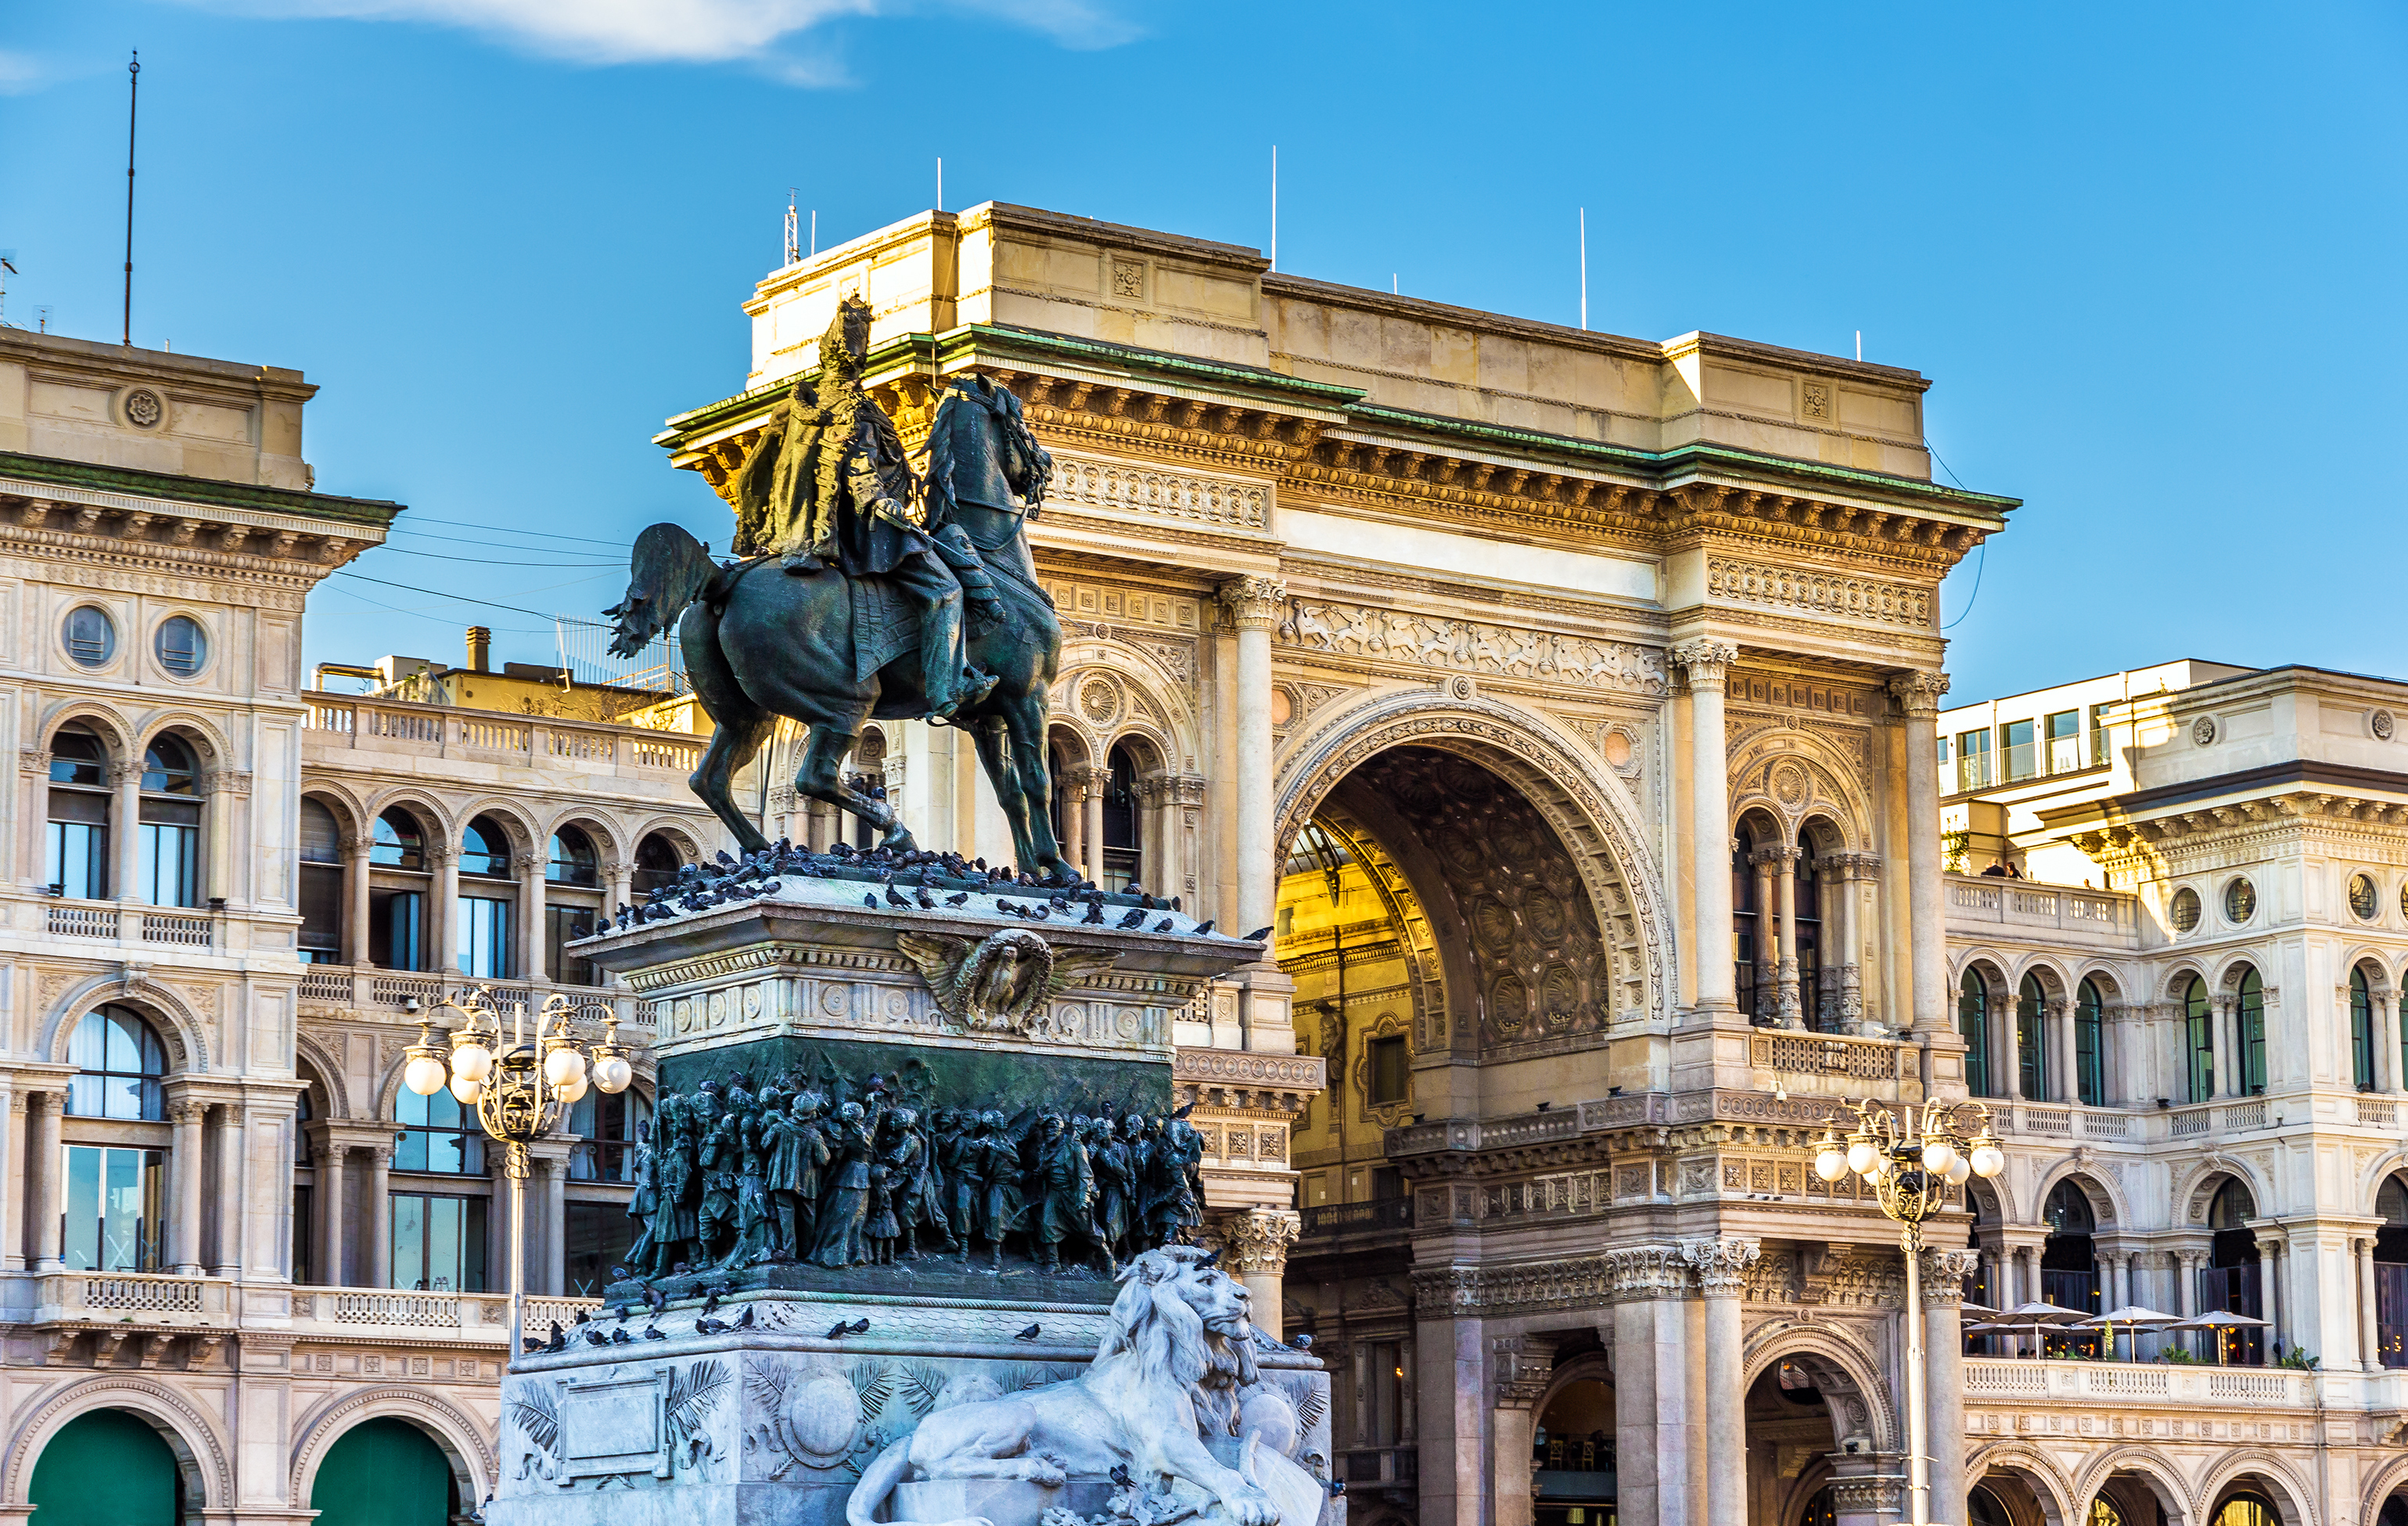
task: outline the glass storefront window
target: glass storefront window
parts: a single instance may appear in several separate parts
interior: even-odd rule
[[[70,1271],[154,1272],[160,1269],[164,1221],[164,1151],[109,1146],[70,1145],[64,1147],[63,1263]]]

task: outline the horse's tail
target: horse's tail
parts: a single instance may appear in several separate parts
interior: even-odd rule
[[[623,601],[603,612],[612,621],[616,633],[609,650],[614,656],[628,657],[672,626],[683,611],[704,593],[719,571],[706,546],[676,524],[660,523],[644,529],[637,539],[631,558],[630,583]]]

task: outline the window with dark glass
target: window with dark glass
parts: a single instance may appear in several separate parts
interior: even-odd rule
[[[2361,872],[2352,876],[2348,883],[2347,897],[2349,906],[2354,915],[2363,921],[2373,921],[2379,914],[2381,902],[2379,888],[2372,876]]]
[[[480,816],[470,822],[462,833],[459,871],[462,875],[498,878],[509,876],[510,865],[508,839],[500,827],[491,817]]]
[[[1735,992],[1739,1013],[1752,1020],[1759,1015],[1758,966],[1766,952],[1758,937],[1768,922],[1757,898],[1757,883],[1752,860],[1756,845],[1752,828],[1743,821],[1734,832],[1735,846],[1731,857],[1731,903],[1733,907],[1733,947]]]
[[[1991,1084],[1988,1019],[1988,994],[1985,981],[1978,971],[1968,969],[1960,981],[1959,1010],[1959,1033],[1966,1046],[1963,1062],[1969,1094],[1977,1097],[1995,1096]]]
[[[472,1111],[466,1111],[447,1088],[423,1098],[403,1087],[395,1099],[395,1120],[398,1126],[392,1169],[397,1171],[480,1175],[485,1170],[482,1130]]]
[[[2375,1207],[2380,1223],[2372,1252],[2377,1310],[2377,1347],[2382,1364],[2388,1368],[2408,1368],[2408,1189],[2398,1175],[2387,1177],[2376,1193]]]
[[[2262,1269],[2255,1232],[2247,1224],[2258,1212],[2249,1189],[2237,1180],[2227,1180],[2210,1201],[2207,1226],[2212,1234],[2208,1267],[2201,1269],[2200,1312],[2226,1311],[2266,1318]],[[2204,1332],[2199,1353],[2210,1360],[2258,1366],[2265,1360],[2265,1332],[2256,1327],[2226,1332]]]
[[[2110,731],[2106,717],[2111,706],[2102,704],[2091,706],[2089,712],[2089,727],[2091,765],[2095,767],[2106,766],[2111,760]]]
[[[565,985],[590,986],[599,983],[591,962],[566,951],[566,944],[594,935],[597,929],[598,908],[548,904],[544,909],[546,927],[546,970],[551,979]]]
[[[2229,884],[2224,893],[2224,910],[2229,920],[2236,925],[2247,923],[2255,913],[2257,899],[2253,885],[2246,878],[2237,878]]]
[[[483,1198],[419,1193],[394,1192],[390,1198],[393,1288],[434,1291],[484,1291],[486,1287],[485,1266],[487,1202]]]
[[[197,771],[189,748],[174,736],[155,738],[146,751],[139,795],[138,898],[159,906],[197,907],[200,903],[200,801],[197,796]]]
[[[1102,807],[1105,889],[1115,890],[1132,883],[1143,884],[1145,878],[1142,861],[1141,812],[1137,789],[1138,767],[1134,751],[1125,743],[1112,746],[1108,756],[1110,776]]]
[[[662,834],[652,832],[639,841],[635,854],[631,880],[632,890],[638,895],[647,895],[655,889],[664,888],[675,883],[681,866],[680,856],[671,842]]]
[[[199,624],[187,616],[176,615],[162,623],[155,636],[155,652],[161,667],[178,678],[189,678],[197,674],[207,663],[208,642],[206,635]]]
[[[598,887],[600,884],[597,855],[590,838],[576,827],[563,827],[552,835],[546,878],[551,884],[580,887]]]
[[[346,913],[339,824],[330,809],[316,799],[304,798],[299,808],[299,909],[304,921],[296,941],[304,962],[333,963],[341,959],[343,922]]]
[[[2267,1066],[2263,982],[2254,968],[2243,972],[2236,996],[2235,1015],[2242,1065],[2241,1089],[2244,1095],[2263,1095],[2267,1087]]]
[[[456,923],[455,962],[460,972],[475,979],[504,979],[509,977],[511,901],[500,898],[462,895],[455,903]]]
[[[2351,971],[2349,991],[2353,1079],[2358,1090],[2370,1092],[2375,1088],[2375,1044],[2372,1000],[2365,969],[2358,967]]]
[[[2179,933],[2186,933],[2197,928],[2200,917],[2200,900],[2195,889],[2186,886],[2177,890],[2172,899],[2169,909],[2169,916],[2174,929]]]
[[[590,1087],[569,1110],[566,1124],[566,1131],[578,1139],[569,1155],[570,1180],[620,1182],[633,1180],[634,1146],[650,1116],[648,1104],[633,1088],[615,1094],[607,1094]]]
[[[428,962],[426,908],[430,893],[424,833],[416,816],[397,806],[380,813],[372,825],[369,855],[371,872],[366,942],[368,960],[377,967],[405,971],[424,971]]]
[[[79,1072],[69,1082],[66,1109],[68,1116],[129,1120],[158,1120],[164,1117],[162,1082],[168,1071],[165,1047],[155,1029],[140,1015],[124,1007],[104,1006],[80,1017],[69,1039],[68,1060]]]
[[[370,859],[372,865],[415,871],[425,869],[423,833],[416,819],[403,810],[387,810],[378,817],[374,826]]]
[[[2033,1101],[2051,1100],[2047,1048],[2048,1001],[2046,992],[2037,975],[2028,973],[2020,984],[2016,1013],[2016,1034],[2019,1082],[2024,1098]]]
[[[1407,1037],[1399,1034],[1371,1038],[1366,1043],[1370,1102],[1377,1104],[1399,1103],[1409,1101],[1411,1096],[1410,1057]]]
[[[45,873],[55,893],[70,899],[100,900],[108,898],[109,821],[111,803],[107,778],[107,755],[97,737],[79,728],[65,728],[53,737],[49,774]]]
[[[1963,792],[1989,787],[1991,782],[1991,732],[1987,728],[1960,733],[1957,738],[1957,765],[1956,792]]]
[[[569,1202],[565,1205],[564,1270],[569,1297],[597,1297],[610,1280],[609,1268],[623,1260],[641,1227],[619,1202]]]
[[[2212,1013],[2205,983],[2195,976],[2186,986],[2184,1003],[2185,1066],[2186,1100],[2193,1102],[2207,1101],[2214,1095],[2214,1053]]]
[[[2050,1231],[2042,1250],[2042,1297],[2043,1301],[2092,1316],[2101,1311],[2100,1291],[2093,1243],[2095,1217],[2090,1202],[2081,1188],[2070,1178],[2059,1182],[2048,1196],[2042,1217]],[[2073,1332],[2067,1332],[2063,1339],[2075,1339]]]
[[[2104,1069],[2104,1001],[2096,982],[2085,979],[2078,987],[2075,1013],[2076,1070],[2079,1099],[2085,1105],[2104,1106],[2106,1099]]]
[[[1810,840],[1801,839],[1794,869],[1796,925],[1789,930],[1797,964],[1801,1017],[1810,1031],[1824,1031],[1827,1016],[1836,1016],[1836,998],[1827,1003],[1822,986],[1823,965],[1820,957],[1821,889],[1815,863],[1815,853]]]

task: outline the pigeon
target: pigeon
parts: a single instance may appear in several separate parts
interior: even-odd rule
[[[1135,1488],[1135,1482],[1125,1463],[1115,1462],[1110,1470],[1109,1476],[1117,1487],[1124,1489]]]
[[[1044,902],[1038,905],[1029,914],[1030,919],[1039,921],[1049,920],[1054,909],[1052,903]]]
[[[1291,1347],[1299,1351],[1309,1351],[1313,1344],[1312,1333],[1300,1332],[1287,1343]]]
[[[1175,1120],[1187,1118],[1195,1104],[1192,1101],[1174,1111],[1169,1116]]]
[[[729,1332],[733,1327],[726,1322],[708,1317],[701,1317],[696,1320],[695,1327],[695,1334],[715,1335]]]
[[[655,1325],[649,1321],[642,1334],[642,1338],[646,1340],[665,1340],[668,1339],[666,1333],[658,1330]]]
[[[851,1333],[850,1328],[844,1321],[838,1321],[830,1328],[824,1338],[831,1340],[841,1340]]]
[[[587,1329],[582,1332],[586,1344],[596,1346],[606,1346],[610,1344],[607,1336],[599,1329]]]
[[[910,898],[902,895],[889,880],[884,886],[886,903],[891,906],[909,909],[913,903]]]
[[[575,1314],[573,1323],[577,1325],[582,1325],[590,1322],[591,1316],[590,1311],[580,1308]]]
[[[1101,902],[1090,902],[1085,915],[1082,920],[1082,925],[1093,926],[1104,925],[1105,918]]]
[[[609,1344],[622,1346],[634,1344],[633,1340],[623,1328],[615,1328],[609,1333]]]
[[[716,1287],[706,1288],[706,1296],[700,1311],[703,1317],[714,1315],[721,1306],[720,1288]]]
[[[632,1274],[629,1269],[624,1265],[614,1265],[609,1270],[610,1278],[615,1282],[630,1280]]]
[[[1217,1269],[1221,1259],[1219,1251],[1213,1251],[1196,1263],[1197,1271],[1210,1271]]]
[[[1243,941],[1257,943],[1266,943],[1272,935],[1275,928],[1267,926],[1246,935]]]
[[[1166,933],[1171,931],[1173,927],[1172,918],[1165,917],[1155,924],[1152,929],[1154,933]]]
[[[874,894],[864,894],[864,903],[866,907],[874,911],[878,908],[878,900]]]
[[[523,1337],[522,1342],[523,1353],[529,1354],[540,1352],[547,1349],[543,1342],[534,1337]]]
[[[753,1328],[755,1320],[755,1305],[749,1302],[734,1323],[732,1328],[741,1329]]]
[[[915,889],[913,896],[914,902],[921,910],[935,910],[936,901],[924,885]]]
[[[666,1295],[659,1288],[648,1283],[644,1287],[644,1302],[647,1309],[654,1313],[666,1312],[667,1302]]]
[[[551,1338],[544,1349],[549,1352],[557,1352],[566,1349],[566,1333],[558,1320],[550,1321]]]
[[[969,893],[966,891],[944,898],[944,904],[950,907],[959,907],[967,903]]]
[[[1015,1334],[1014,1339],[1025,1342],[1032,1342],[1038,1339],[1041,1332],[1041,1324],[1032,1323]]]
[[[1133,908],[1114,924],[1122,929],[1133,929],[1142,925],[1145,919],[1144,908]]]
[[[624,1323],[629,1317],[630,1311],[627,1305],[623,1303],[609,1307],[606,1312],[621,1323]]]
[[[1138,883],[1133,881],[1124,886],[1124,894],[1144,898],[1147,894]]]
[[[1209,919],[1194,928],[1191,936],[1205,936],[1211,934],[1214,925],[1214,920]]]

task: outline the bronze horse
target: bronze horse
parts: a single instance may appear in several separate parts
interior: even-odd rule
[[[721,567],[681,526],[664,523],[646,528],[635,542],[627,597],[607,612],[616,626],[613,654],[629,656],[676,620],[690,682],[716,730],[689,785],[750,853],[768,844],[732,799],[735,770],[767,742],[780,715],[806,724],[810,741],[794,783],[799,794],[836,805],[881,830],[881,847],[910,852],[916,842],[888,803],[851,787],[841,770],[866,720],[927,718],[916,647],[893,655],[867,675],[857,674],[853,600],[872,596],[831,567],[795,576],[773,554]],[[968,730],[1012,833],[1019,865],[1053,883],[1077,882],[1052,829],[1047,745],[1050,686],[1058,673],[1062,632],[1050,597],[1038,584],[1024,525],[1039,512],[1053,464],[1027,428],[1017,397],[982,376],[957,382],[943,395],[932,425],[922,502],[928,527],[958,523],[993,575],[1003,618],[971,624],[965,640],[967,661],[997,680],[983,698],[962,707],[952,722]]]

